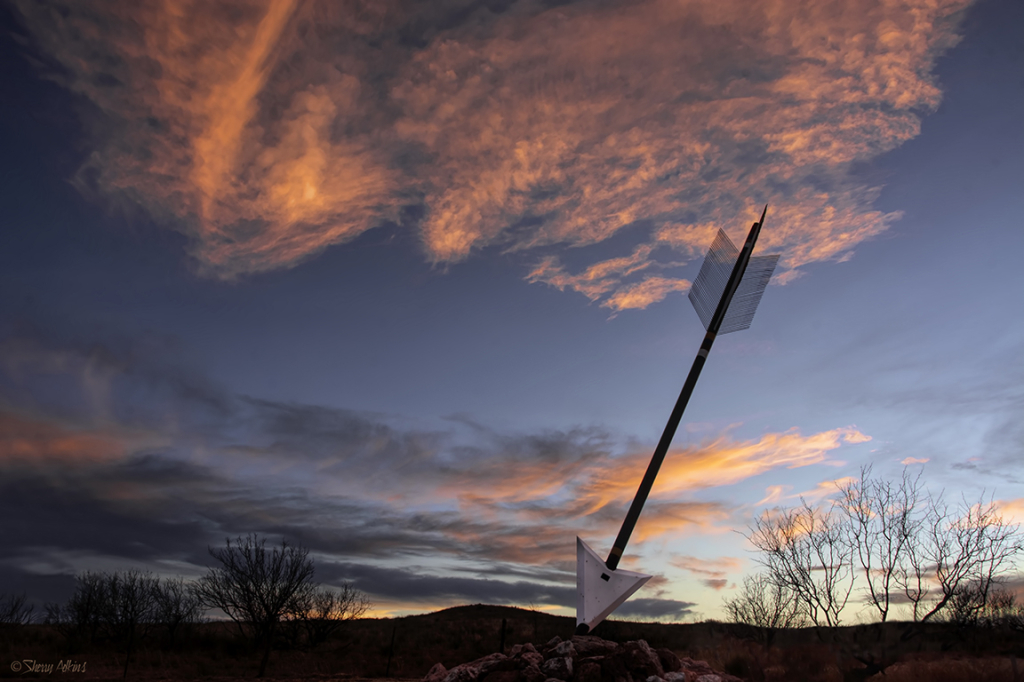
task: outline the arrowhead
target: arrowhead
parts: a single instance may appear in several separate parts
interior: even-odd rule
[[[587,544],[577,537],[577,629],[586,626],[586,632],[593,629],[627,599],[649,580],[652,576],[620,569],[614,570],[608,569],[604,562]]]

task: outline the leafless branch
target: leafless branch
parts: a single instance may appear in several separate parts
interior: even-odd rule
[[[840,615],[848,600],[853,587],[852,547],[849,540],[849,525],[847,517],[834,507],[824,510],[813,508],[803,500],[800,508],[789,510],[777,510],[773,513],[767,513],[756,519],[748,539],[763,553],[760,561],[767,570],[769,579],[783,589],[790,589],[806,610],[808,616],[815,625],[833,627],[840,623]]]
[[[266,541],[253,534],[244,538],[238,537],[233,545],[229,538],[224,549],[209,548],[210,554],[221,564],[209,571],[199,582],[197,588],[199,597],[206,606],[220,609],[236,623],[244,635],[251,637],[264,653],[258,676],[264,675],[278,625],[293,604],[305,594],[313,590],[313,563],[308,557],[308,550],[288,545],[285,541],[270,551],[265,548]]]

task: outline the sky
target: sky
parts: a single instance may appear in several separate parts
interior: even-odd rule
[[[363,589],[379,616],[419,613],[464,603],[507,604],[571,615],[575,604],[575,537],[607,553],[705,332],[685,295],[718,228],[739,243],[766,203],[769,210],[756,252],[781,256],[750,329],[717,340],[621,566],[655,575],[616,615],[669,620],[715,619],[757,560],[743,533],[766,508],[829,500],[839,482],[870,465],[879,477],[896,478],[906,468],[953,499],[993,498],[1008,517],[1024,521],[1024,279],[1020,276],[1024,209],[1024,7],[1014,0],[518,0],[82,3],[13,1],[0,9],[0,505],[0,592],[26,592],[35,604],[67,598],[77,572],[137,568],[165,576],[201,577],[226,538],[251,533],[308,547],[320,582]]]

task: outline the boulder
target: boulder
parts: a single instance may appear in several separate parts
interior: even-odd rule
[[[534,651],[523,651],[516,659],[522,661],[524,665],[534,665],[538,667],[542,666],[544,662],[544,656]]]
[[[517,664],[502,653],[494,653],[476,660],[472,663],[477,666],[479,671],[479,677],[487,673],[496,670],[510,670],[519,668]]]
[[[684,670],[692,676],[698,676],[706,674],[714,674],[713,670],[706,662],[686,657],[681,659],[680,659]]]
[[[627,667],[619,656],[612,655],[602,658],[599,663],[601,670],[601,676],[602,682],[634,682]]]
[[[444,665],[442,663],[438,662],[430,669],[425,677],[424,676],[423,682],[443,682],[448,672]]]
[[[456,666],[448,671],[442,682],[476,682],[479,676],[479,668],[470,663],[464,663]]]
[[[577,652],[572,641],[570,639],[557,644],[552,651],[552,655],[563,657],[576,658]]]
[[[576,682],[602,682],[600,659],[587,659],[579,663],[576,678]]]
[[[506,656],[500,653],[494,653],[472,662],[461,664],[451,669],[444,678],[442,682],[476,682],[488,673],[498,667],[504,662],[508,660]]]
[[[742,682],[739,678],[714,670],[704,661],[679,656],[667,649],[653,650],[645,640],[636,640],[619,644],[589,635],[564,640],[556,636],[546,643],[540,653],[534,645],[528,643],[513,645],[508,656],[497,653],[447,669],[439,663],[432,667],[422,682]]]
[[[533,644],[526,642],[528,643],[514,645],[510,651],[509,656],[514,657],[518,656],[526,652],[538,653]]]
[[[655,650],[662,667],[665,673],[674,672],[678,672],[682,670],[682,664],[680,659],[675,653],[668,649],[664,648],[660,648]]]
[[[541,670],[538,664],[528,664],[521,672],[522,678],[524,682],[543,682],[548,678]]]
[[[652,676],[663,678],[664,672],[657,654],[643,639],[623,643],[615,655],[620,657],[634,679],[645,680]]]
[[[579,657],[604,656],[612,653],[619,647],[616,643],[605,640],[599,637],[586,635],[582,636],[578,635],[570,639]]]
[[[557,656],[546,660],[540,670],[548,677],[566,681],[571,680],[573,675],[573,659],[567,656]]]
[[[521,658],[507,658],[493,660],[489,662],[481,667],[481,677],[486,673],[514,671],[519,671],[526,665]]]

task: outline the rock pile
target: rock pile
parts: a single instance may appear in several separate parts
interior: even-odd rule
[[[734,676],[713,671],[706,662],[679,657],[668,649],[652,649],[646,641],[640,640],[618,644],[593,636],[576,636],[564,641],[556,636],[539,650],[531,643],[515,645],[507,655],[496,653],[447,669],[439,662],[431,669],[422,682],[742,682]]]

